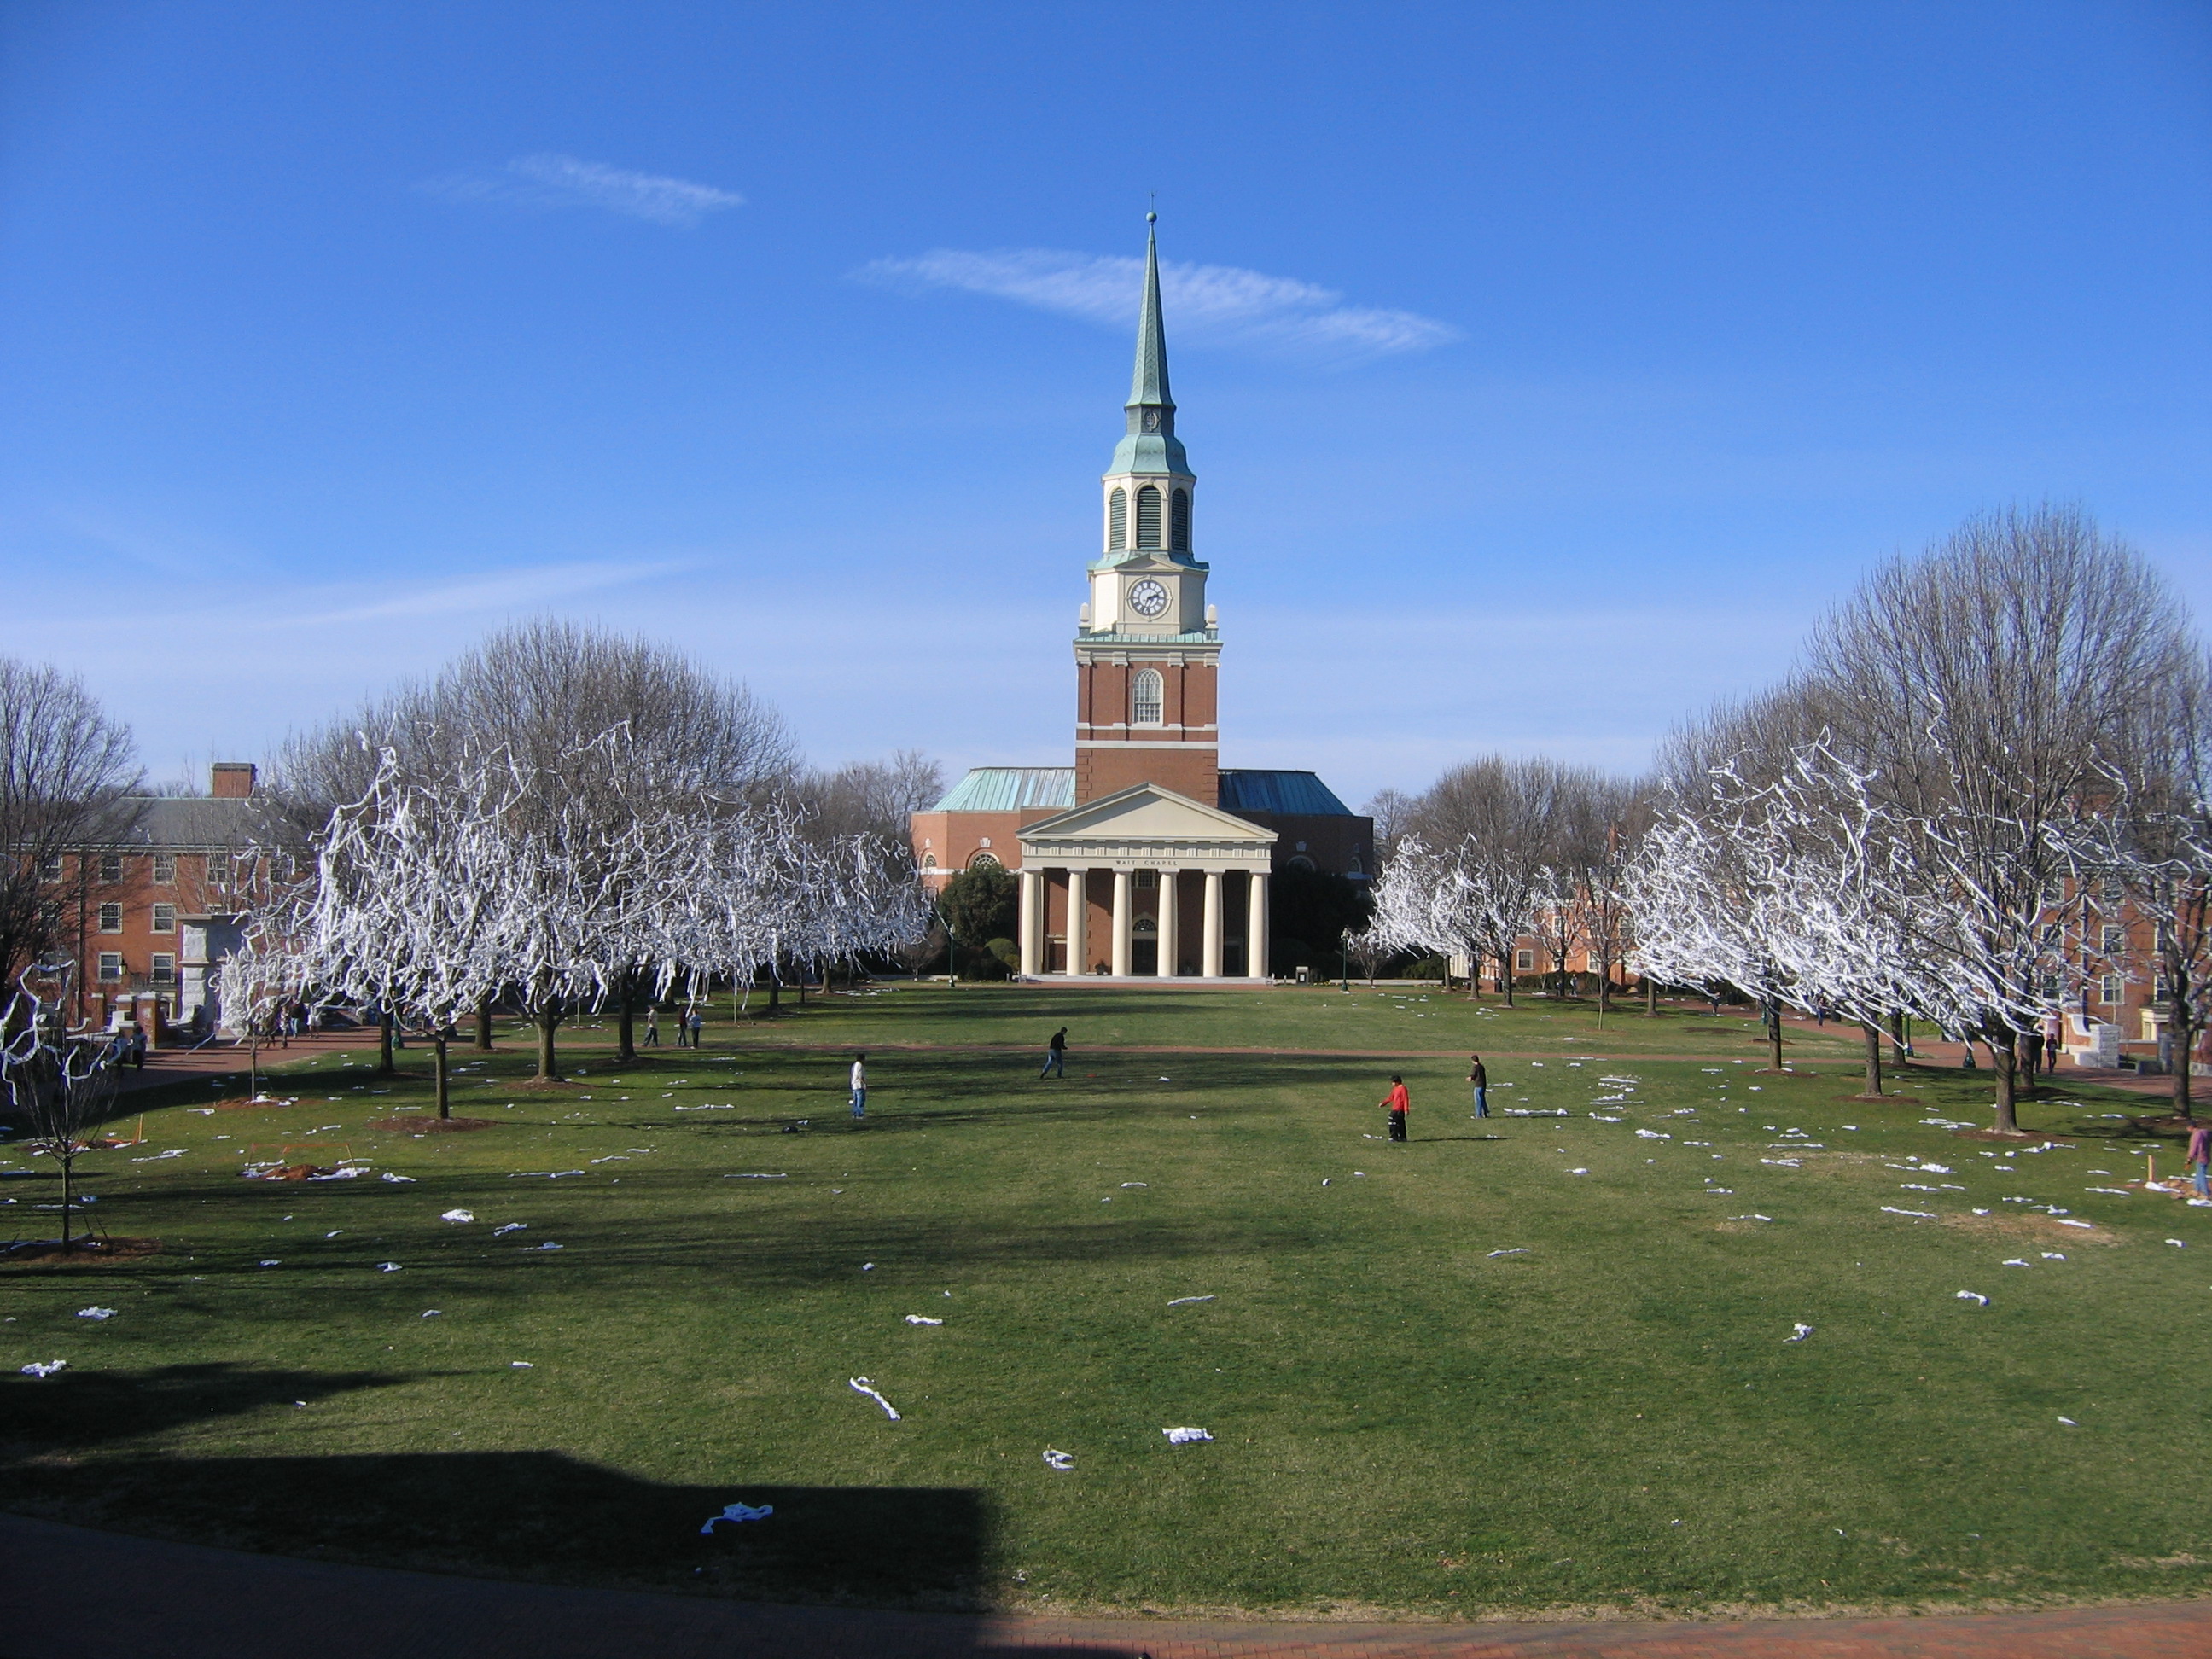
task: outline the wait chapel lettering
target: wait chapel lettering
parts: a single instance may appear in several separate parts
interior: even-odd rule
[[[1365,879],[1372,872],[1372,821],[1350,812],[1312,772],[1221,769],[1217,696],[1221,633],[1206,589],[1211,568],[1194,555],[1194,477],[1175,428],[1154,235],[1148,241],[1134,374],[1121,437],[1102,482],[1101,552],[1088,566],[1089,592],[1073,642],[1078,685],[1073,766],[974,769],[933,808],[914,815],[910,833],[926,876],[939,884],[963,867],[1000,863],[1020,879],[1020,974],[1253,980],[1268,976],[1270,874],[1291,866]]]

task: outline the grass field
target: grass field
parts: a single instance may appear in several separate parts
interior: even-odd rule
[[[136,1262],[0,1267],[0,1503],[26,1513],[262,1549],[507,1576],[891,1605],[1470,1614],[1487,1610],[1937,1606],[2201,1594],[2212,1586],[2212,1526],[2197,1488],[2212,1297],[2212,1212],[2125,1188],[2142,1175],[2141,1099],[2053,1091],[2022,1118],[2070,1147],[1971,1138],[1944,1125],[1989,1121],[1974,1074],[1914,1069],[1893,1101],[1859,1103],[1855,1040],[1793,1042],[1796,1076],[1763,1075],[1756,1030],[1740,1020],[1534,1006],[1500,1013],[1431,994],[892,987],[611,1071],[602,1031],[568,1032],[572,1085],[532,1092],[520,1034],[457,1087],[455,1111],[492,1119],[485,1131],[418,1138],[368,1125],[423,1106],[427,1079],[374,1079],[363,1055],[280,1077],[294,1106],[155,1109],[141,1146],[84,1160],[106,1227],[164,1245]],[[364,1176],[308,1183],[240,1180],[243,1163],[364,1158]],[[0,1180],[0,1225],[35,1236],[57,1181]],[[1491,1058],[1493,1109],[1570,1113],[1473,1122],[1460,1080],[1470,1045]],[[1413,1141],[1390,1146],[1376,1107],[1395,1068],[1413,1088]],[[849,1122],[842,1082],[850,1047],[872,1049],[870,1119]],[[1065,1021],[1075,1046],[1066,1081],[1036,1079],[1043,1036]],[[702,1522],[740,1499],[775,1515],[702,1537]],[[16,1367],[58,1358],[70,1369],[40,1382]],[[1183,1425],[1214,1438],[1172,1447],[1161,1431]],[[902,1420],[848,1384],[867,1376]]]

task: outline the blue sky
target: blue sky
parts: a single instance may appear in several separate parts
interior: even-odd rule
[[[1680,714],[1782,670],[1807,625],[1871,564],[2007,501],[2077,500],[2153,557],[2200,611],[2212,602],[2212,7],[2179,3],[1035,7],[15,3],[0,30],[0,649],[77,668],[133,726],[156,775],[247,757],[516,617],[551,611],[659,635],[775,698],[820,762],[917,745],[957,766],[1065,761],[1072,741],[1070,637],[1128,371],[1145,208],[1158,191],[1179,423],[1200,478],[1197,537],[1223,617],[1225,763],[1316,768],[1351,800],[1495,747],[1633,768]]]

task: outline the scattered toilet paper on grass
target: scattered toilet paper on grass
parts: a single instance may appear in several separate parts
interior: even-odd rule
[[[902,1420],[900,1413],[872,1385],[870,1379],[865,1376],[848,1378],[848,1386],[855,1391],[872,1398],[879,1405],[891,1422]]]
[[[1171,1444],[1182,1444],[1198,1442],[1210,1442],[1214,1438],[1208,1431],[1195,1427],[1172,1427],[1162,1430],[1164,1434]]]
[[[738,1524],[768,1519],[774,1514],[774,1505],[750,1506],[742,1503],[732,1503],[726,1507],[720,1513],[710,1518],[700,1529],[701,1534],[711,1534],[717,1525],[725,1522]]]

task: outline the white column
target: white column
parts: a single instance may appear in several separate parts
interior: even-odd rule
[[[1269,977],[1268,963],[1268,873],[1256,871],[1249,874],[1248,908],[1247,973],[1252,977],[1261,980]]]
[[[1085,972],[1087,949],[1087,868],[1072,867],[1068,870],[1068,908],[1066,925],[1067,975],[1079,975]]]
[[[1223,939],[1222,873],[1218,868],[1205,869],[1202,923],[1201,972],[1207,979],[1218,979],[1222,974]]]
[[[1132,893],[1132,871],[1117,867],[1113,872],[1110,968],[1115,978],[1128,977],[1130,974],[1133,916]]]
[[[1177,883],[1178,871],[1172,866],[1158,870],[1158,936],[1157,971],[1161,976],[1174,977],[1179,969],[1177,941],[1179,929]]]
[[[1025,866],[1018,872],[1020,884],[1018,933],[1020,975],[1025,978],[1037,975],[1042,931],[1042,872]]]

